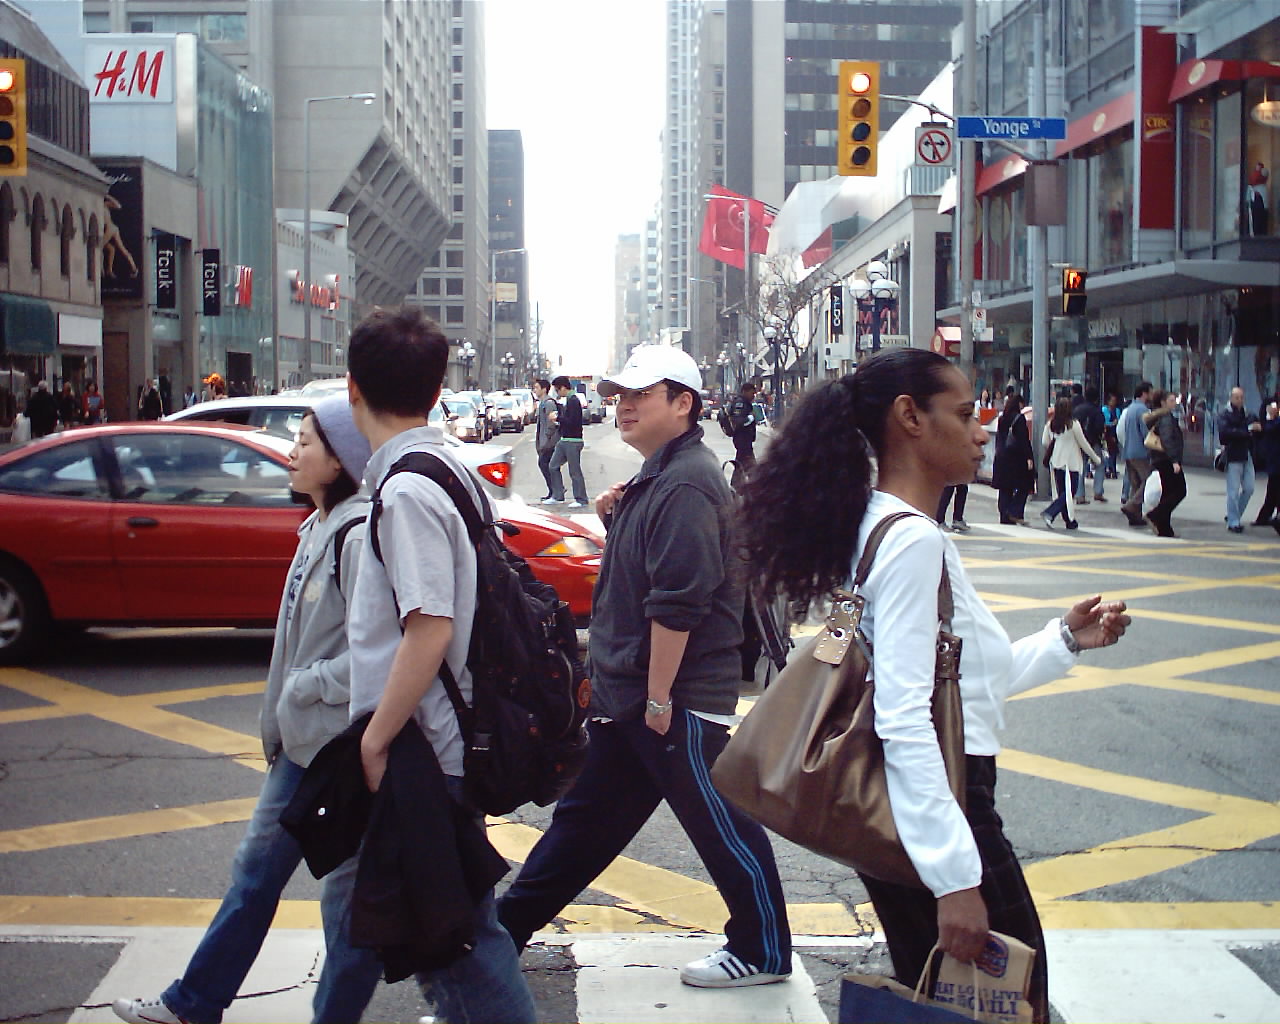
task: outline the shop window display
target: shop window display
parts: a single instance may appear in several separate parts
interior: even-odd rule
[[[1132,138],[1129,134],[1112,141],[1104,148],[1088,158],[1089,172],[1090,219],[1088,246],[1090,267],[1116,267],[1129,262],[1133,195]]]
[[[1244,179],[1241,164],[1241,93],[1233,92],[1219,99],[1217,105],[1216,130],[1216,163],[1220,174],[1215,187],[1216,203],[1215,236],[1218,241],[1240,238],[1244,205],[1242,191]]]
[[[1280,155],[1280,83],[1256,79],[1248,82],[1245,93],[1245,136],[1243,233],[1254,238],[1278,235],[1275,211],[1275,195],[1280,183],[1272,177]]]

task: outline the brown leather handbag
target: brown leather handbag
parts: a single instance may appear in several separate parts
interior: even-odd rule
[[[793,842],[881,880],[917,887],[924,887],[899,839],[889,800],[882,743],[874,728],[874,687],[867,679],[873,653],[860,627],[865,598],[860,594],[885,533],[897,522],[914,513],[900,512],[884,517],[871,532],[854,576],[852,592],[837,592],[824,627],[802,650],[798,651],[745,718],[713,766],[712,781],[720,792],[747,815]],[[952,792],[963,808],[965,787],[963,718],[959,684],[961,640],[950,632],[954,605],[945,560],[938,592],[938,630],[932,716]]]

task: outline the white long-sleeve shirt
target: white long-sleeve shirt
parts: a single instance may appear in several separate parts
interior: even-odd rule
[[[1000,748],[997,733],[1004,726],[1003,703],[1011,695],[1061,678],[1076,661],[1062,639],[1058,618],[1038,632],[1013,643],[970,583],[954,543],[929,519],[895,496],[875,491],[861,527],[855,566],[871,530],[886,515],[903,510],[917,514],[892,526],[884,538],[862,592],[867,599],[862,628],[872,646],[876,730],[884,744],[888,791],[899,836],[922,881],[937,897],[979,885],[983,871],[971,829],[950,790],[931,715],[938,622],[936,597],[945,553],[954,601],[952,632],[962,639],[960,687],[964,713],[965,751],[972,755],[996,755]]]

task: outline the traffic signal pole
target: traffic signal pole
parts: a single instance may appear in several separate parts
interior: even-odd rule
[[[973,296],[975,276],[974,255],[976,236],[975,212],[976,192],[976,142],[969,140],[960,140],[957,191],[960,307],[961,312],[960,335],[960,368],[971,384],[975,383],[973,320]],[[963,40],[963,56],[960,81],[960,115],[971,116],[977,113],[976,86],[977,37],[976,24],[976,0],[963,0],[962,10]]]
[[[1032,288],[1032,376],[1030,402],[1033,409],[1032,443],[1037,477],[1037,494],[1050,498],[1052,491],[1051,473],[1042,460],[1042,432],[1049,415],[1049,323],[1047,298],[1048,282],[1048,227],[1043,224],[1027,226],[1029,275]],[[1038,11],[1033,16],[1033,62],[1030,74],[1029,115],[1042,117],[1046,115],[1045,32],[1044,15]],[[1036,156],[1047,159],[1049,143],[1044,140],[1034,143]]]

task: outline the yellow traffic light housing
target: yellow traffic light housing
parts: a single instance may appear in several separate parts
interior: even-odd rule
[[[26,60],[6,58],[0,60],[0,175],[23,175],[27,174]]]
[[[846,176],[875,176],[877,172],[877,155],[879,139],[879,100],[880,64],[874,61],[842,61],[839,69],[837,102],[838,108],[837,173]]]
[[[1078,268],[1070,267],[1063,267],[1062,272],[1062,316],[1079,316],[1085,314],[1087,305],[1087,295],[1086,290],[1087,272]]]

